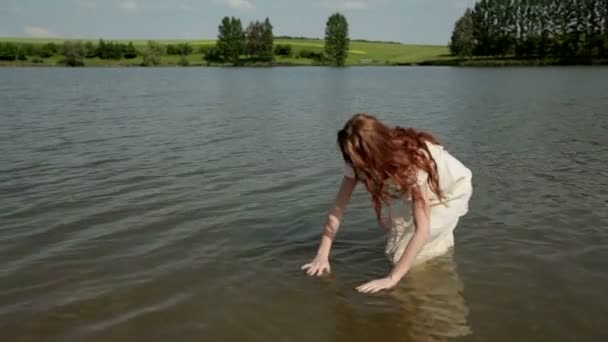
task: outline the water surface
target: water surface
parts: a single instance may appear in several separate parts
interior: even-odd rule
[[[159,69],[0,69],[0,330],[5,341],[367,341],[382,339],[389,341],[607,341],[608,293],[608,68],[385,68]],[[372,296],[356,294],[353,287],[387,273],[390,267],[383,254],[383,237],[362,187],[355,194],[332,252],[333,275],[319,279],[307,278],[298,268],[314,255],[324,217],[341,179],[341,161],[335,142],[335,133],[353,112],[369,111],[390,123],[430,130],[473,171],[475,192],[470,211],[456,230],[456,247],[451,253],[411,272],[395,291]]]

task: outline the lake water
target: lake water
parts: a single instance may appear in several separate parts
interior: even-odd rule
[[[608,68],[387,68],[157,69],[0,69],[0,329],[3,341],[438,341],[608,341]],[[350,114],[366,110],[391,123],[429,130],[473,171],[475,192],[469,212],[456,229],[456,248],[450,253],[410,273],[395,290],[377,295],[360,295],[352,288],[387,273],[390,266],[383,253],[383,237],[366,194],[361,186],[354,195],[332,252],[333,275],[311,279],[298,269],[314,256],[325,215],[341,179],[341,162],[334,135]]]

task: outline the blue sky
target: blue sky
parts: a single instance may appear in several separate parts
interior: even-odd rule
[[[351,37],[356,38],[397,41],[411,43],[447,44],[454,22],[475,0],[256,0],[0,0],[0,37],[18,37],[22,36],[45,37],[132,39],[215,39],[219,22],[223,16],[239,16],[246,24],[252,20],[269,17],[274,26],[275,35],[292,35],[312,37],[323,37],[326,19],[332,12],[339,11],[349,19]]]

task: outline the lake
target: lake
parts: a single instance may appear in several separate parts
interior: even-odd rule
[[[608,333],[608,67],[527,68],[367,67],[340,69],[338,68],[128,68],[122,69],[0,68],[0,329],[4,341],[414,341],[607,341]],[[474,192],[469,213],[456,227],[456,246],[450,253],[411,271],[395,290],[375,295],[356,294],[354,287],[387,273],[391,267],[383,252],[383,237],[364,187],[357,188],[332,251],[332,276],[309,278],[299,268],[314,256],[325,216],[342,177],[342,161],[335,142],[337,129],[355,112],[369,112],[390,123],[428,130],[473,171]]]

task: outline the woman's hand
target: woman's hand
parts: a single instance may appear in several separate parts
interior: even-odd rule
[[[358,292],[365,293],[375,293],[382,290],[386,290],[391,288],[395,286],[398,282],[398,281],[389,276],[387,277],[371,281],[356,288]]]
[[[309,276],[321,276],[326,270],[329,274],[331,270],[329,262],[327,257],[321,256],[317,256],[313,261],[302,266],[301,269],[306,271]]]

